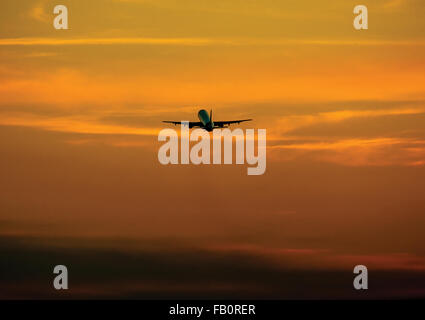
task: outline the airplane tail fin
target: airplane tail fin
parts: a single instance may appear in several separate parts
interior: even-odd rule
[[[212,114],[213,116],[212,112],[212,108],[210,111],[210,121],[212,121]]]

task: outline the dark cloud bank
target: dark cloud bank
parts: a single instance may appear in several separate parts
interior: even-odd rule
[[[84,299],[113,298],[123,299],[130,298],[143,299],[158,298],[162,299],[183,298],[205,299],[214,298],[295,299],[303,298],[312,299],[327,299],[346,298],[350,299],[389,298],[424,298],[425,271],[391,271],[369,270],[369,290],[361,292],[354,290],[352,285],[353,277],[352,270],[327,270],[286,268],[284,264],[278,265],[266,257],[247,252],[224,252],[191,247],[187,245],[181,246],[164,242],[151,242],[142,249],[130,245],[125,249],[103,245],[88,245],[91,239],[75,240],[24,238],[13,236],[1,236],[0,241],[0,299],[59,299],[80,298]],[[53,289],[53,267],[58,264],[65,264],[69,269],[69,291],[57,291]]]

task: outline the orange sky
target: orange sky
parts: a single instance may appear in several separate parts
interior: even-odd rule
[[[54,1],[25,1],[0,4],[0,234],[7,236],[123,238],[140,239],[164,239],[197,245],[208,250],[246,251],[263,254],[279,261],[281,253],[299,267],[308,265],[323,268],[368,263],[379,269],[425,270],[424,226],[425,133],[425,8],[420,0],[384,0],[365,2],[369,9],[369,31],[357,31],[352,28],[354,1],[228,1],[121,0],[61,1],[68,6],[70,30],[55,30],[52,25]],[[165,127],[160,120],[195,120],[199,107],[212,108],[216,119],[254,118],[254,122],[240,126],[267,129],[267,170],[264,176],[247,176],[245,166],[162,166],[157,162],[158,132]],[[302,258],[289,250],[300,250]]]

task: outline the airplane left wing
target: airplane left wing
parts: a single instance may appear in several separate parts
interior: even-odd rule
[[[222,127],[227,126],[233,124],[238,124],[242,122],[251,121],[253,120],[251,119],[244,119],[242,120],[225,121],[214,121],[214,125],[217,127],[219,127],[224,128]]]

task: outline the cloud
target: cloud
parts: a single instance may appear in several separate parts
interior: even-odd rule
[[[412,166],[418,166],[424,164],[425,152],[425,137],[421,130],[422,117],[417,116],[424,115],[425,111],[424,107],[395,107],[388,109],[354,110],[342,110],[309,114],[283,116],[278,119],[270,132],[269,141],[270,159],[277,161],[294,161],[298,159],[308,159],[314,161],[325,162],[348,166],[389,166],[393,165]]]
[[[59,54],[55,52],[34,52],[24,55],[25,57],[30,58],[41,58],[57,56]]]
[[[29,14],[30,17],[40,22],[47,23],[50,21],[51,17],[46,13],[45,8],[46,1],[41,1],[43,2],[38,2],[35,6],[30,9]]]
[[[0,121],[0,125],[15,126],[19,126],[39,128],[46,130],[62,132],[84,133],[97,134],[111,134],[134,135],[146,135],[153,136],[157,135],[161,128],[148,128],[128,127],[116,125],[108,125],[100,123],[95,120],[89,118],[83,119],[80,117],[43,117],[31,115],[24,115],[17,116],[9,116],[1,117]]]
[[[264,46],[309,45],[326,46],[425,46],[425,41],[421,40],[354,40],[338,39],[334,40],[324,39],[306,39],[284,38],[267,39],[259,38],[224,38],[186,37],[182,38],[177,37],[173,38],[159,37],[139,37],[101,38],[97,37],[65,39],[66,38],[29,38],[24,37],[20,38],[6,38],[0,39],[0,46],[70,46],[93,45],[164,45],[187,46]]]
[[[283,143],[269,147],[270,153],[270,157],[276,161],[294,161],[301,158],[347,166],[417,166],[424,165],[425,153],[425,140],[406,138],[384,138],[345,139],[333,141],[334,140],[323,141],[294,143],[284,144]]]
[[[151,45],[175,45],[200,46],[218,44],[232,44],[231,41],[217,40],[206,38],[149,38],[141,37],[137,38],[77,38],[73,39],[55,38],[22,38],[0,39],[0,46],[50,46],[73,45],[126,45],[130,44]]]
[[[353,273],[352,268],[361,261],[367,264],[374,284],[368,291],[368,298],[423,297],[424,293],[419,290],[425,284],[424,259],[410,254],[365,255],[339,255],[328,251],[304,249],[274,249],[258,247],[239,247],[229,246],[215,247],[181,246],[174,241],[172,245],[166,242],[161,244],[152,240],[144,240],[136,247],[129,241],[122,243],[123,247],[110,246],[114,239],[95,240],[91,239],[44,239],[2,236],[0,240],[0,255],[8,258],[0,260],[0,284],[2,288],[0,295],[2,299],[23,298],[39,299],[44,298],[194,298],[267,298],[272,299],[293,298],[357,298],[356,293],[352,286]],[[69,291],[59,296],[52,287],[53,267],[59,263],[67,266],[72,278]],[[397,279],[399,285],[393,286],[393,279]]]
[[[320,112],[316,114],[298,115],[291,115],[283,117],[277,120],[278,127],[278,131],[282,134],[291,132],[297,129],[314,125],[321,123],[325,124],[329,124],[341,122],[355,118],[373,118],[385,116],[414,115],[425,113],[425,107],[418,107],[416,108],[406,108],[374,110],[344,110],[328,112]]]
[[[394,9],[392,8],[398,9],[402,6],[406,4],[407,1],[405,0],[387,0],[382,6],[385,8],[389,8]]]

